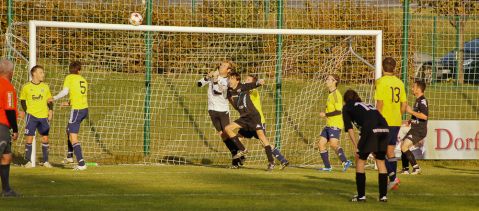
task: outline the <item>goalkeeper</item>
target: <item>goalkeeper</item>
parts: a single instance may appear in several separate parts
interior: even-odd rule
[[[218,134],[222,139],[225,144],[231,153],[233,158],[236,155],[239,149],[235,143],[230,139],[224,131],[225,127],[230,123],[229,114],[229,107],[228,102],[226,98],[226,94],[228,83],[228,74],[235,69],[235,64],[231,61],[225,61],[221,62],[216,71],[212,71],[205,77],[201,79],[197,82],[198,87],[202,87],[208,85],[207,95],[208,97],[208,112],[212,122]],[[240,157],[232,160],[232,167],[236,168],[243,164],[245,157],[241,155]]]

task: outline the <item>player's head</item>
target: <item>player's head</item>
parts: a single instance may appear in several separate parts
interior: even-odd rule
[[[420,80],[416,80],[413,85],[412,88],[413,94],[417,96],[418,95],[422,95],[424,92],[426,88],[426,85],[424,81]]]
[[[250,74],[246,77],[245,82],[248,83],[256,83],[258,79],[255,75],[251,74]]]
[[[221,62],[219,66],[218,65],[218,70],[220,74],[221,75],[226,76],[228,73],[233,72],[234,72],[236,68],[236,64],[230,60],[225,61]]]
[[[33,67],[32,67],[30,71],[30,73],[32,77],[32,79],[40,82],[44,81],[45,74],[44,73],[44,68],[42,66],[38,65],[37,65]]]
[[[349,103],[362,102],[362,100],[359,96],[357,92],[351,89],[348,89],[344,94],[344,101],[345,103]]]
[[[382,61],[382,65],[384,72],[391,73],[393,73],[396,66],[396,62],[392,57],[388,57],[386,58]]]
[[[233,87],[234,88],[240,83],[241,79],[241,75],[239,73],[235,72],[231,72],[228,77],[229,78],[229,82],[228,83],[229,87]]]
[[[72,74],[79,74],[79,73],[81,69],[81,63],[77,61],[75,61],[71,63],[69,67],[69,72]]]
[[[331,74],[327,76],[326,81],[326,86],[329,88],[336,88],[340,81],[340,79],[338,75],[336,74]]]
[[[0,77],[3,77],[11,81],[13,76],[13,74],[14,66],[12,62],[6,59],[1,59],[0,62]]]

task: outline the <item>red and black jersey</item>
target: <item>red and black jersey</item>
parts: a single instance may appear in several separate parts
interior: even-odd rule
[[[17,114],[17,97],[16,92],[13,85],[6,79],[2,77],[0,77],[0,124],[4,125],[10,128],[12,126],[9,121],[7,117],[6,111],[11,110],[15,111],[15,114]]]

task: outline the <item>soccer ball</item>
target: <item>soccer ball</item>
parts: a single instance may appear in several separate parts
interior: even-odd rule
[[[129,23],[133,25],[137,26],[142,24],[143,18],[141,15],[141,14],[134,12],[136,13],[131,13],[129,20]]]

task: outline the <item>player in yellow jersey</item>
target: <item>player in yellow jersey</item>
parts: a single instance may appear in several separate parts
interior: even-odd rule
[[[75,170],[84,170],[88,167],[86,167],[78,137],[81,122],[88,117],[88,102],[87,98],[88,92],[88,84],[86,80],[80,75],[81,66],[81,62],[72,62],[69,67],[69,71],[70,73],[65,79],[62,91],[51,99],[51,101],[57,100],[69,94],[69,104],[72,108],[70,117],[67,128],[68,142],[71,143],[71,148],[69,145],[68,153],[66,161],[68,162],[72,161],[73,154],[75,154],[79,165],[75,167]]]
[[[348,160],[345,155],[344,151],[339,144],[340,137],[341,131],[343,128],[343,122],[342,113],[343,101],[342,96],[337,87],[337,86],[340,81],[339,75],[333,74],[326,77],[326,85],[329,91],[329,93],[326,104],[326,108],[325,112],[321,112],[320,116],[326,118],[326,125],[322,131],[320,137],[318,144],[320,150],[320,154],[324,164],[324,167],[318,170],[331,172],[332,170],[329,159],[329,153],[325,145],[329,142],[331,147],[335,150],[341,161],[343,166],[343,171],[345,171],[351,166],[352,162]]]
[[[23,109],[19,114],[20,118],[25,117],[25,137],[26,141],[25,148],[25,158],[27,162],[24,167],[29,168],[33,167],[31,160],[33,138],[37,129],[42,138],[42,152],[43,156],[42,165],[48,168],[52,167],[48,160],[49,142],[48,137],[50,128],[49,121],[51,121],[53,114],[53,103],[47,101],[51,98],[51,93],[48,85],[43,82],[45,77],[44,69],[42,66],[36,65],[30,71],[32,79],[31,81],[23,85],[20,96],[20,102]]]
[[[404,83],[394,75],[394,70],[396,66],[396,62],[393,58],[389,57],[384,59],[382,63],[384,75],[376,81],[376,89],[375,94],[376,106],[378,110],[386,120],[389,127],[390,137],[387,152],[387,160],[386,165],[388,172],[389,180],[388,189],[398,188],[399,180],[396,176],[397,166],[397,159],[394,152],[395,147],[398,140],[398,134],[402,121],[402,114],[406,111],[407,101]]]

